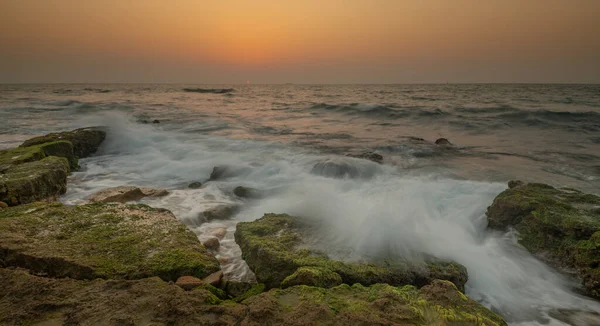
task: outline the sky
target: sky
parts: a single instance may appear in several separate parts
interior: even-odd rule
[[[295,1],[267,0],[0,0],[0,83],[205,83],[212,84],[247,83],[457,83],[600,83],[600,0],[301,0]]]

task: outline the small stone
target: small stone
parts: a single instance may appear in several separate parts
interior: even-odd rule
[[[222,256],[224,257],[219,257],[218,260],[220,264],[228,264],[230,261],[231,260],[227,257]]]
[[[157,124],[161,122],[157,119],[156,119],[152,121],[153,124]]]
[[[188,188],[194,189],[198,189],[198,188],[202,187],[202,183],[200,182],[193,182],[188,185]]]
[[[89,197],[90,202],[118,202],[123,203],[131,201],[136,201],[141,199],[145,196],[141,189],[137,187],[133,186],[120,186],[116,187],[104,189],[96,193]]]
[[[8,208],[8,204],[4,202],[0,201],[0,209]]]
[[[191,276],[182,276],[177,279],[177,280],[175,284],[183,289],[187,291],[189,291],[195,288],[204,284],[205,283],[201,280],[195,277]]]
[[[223,278],[223,273],[222,271],[218,271],[208,276],[201,281],[205,283],[206,283],[218,288],[219,287],[220,287],[222,276]]]
[[[225,236],[227,234],[227,230],[225,227],[222,227],[209,231],[208,234],[216,237],[220,240],[222,240]]]
[[[444,138],[440,138],[435,141],[436,146],[437,145],[448,146],[453,146],[453,145],[448,139]]]
[[[213,250],[219,249],[220,243],[219,239],[215,237],[212,237],[207,239],[202,242],[202,245],[208,249]]]

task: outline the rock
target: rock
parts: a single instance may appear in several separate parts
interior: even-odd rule
[[[181,276],[192,276],[201,278],[219,270],[219,263],[200,243],[195,234],[177,220],[172,213],[164,209],[155,209],[145,205],[94,204],[78,206],[64,206],[59,203],[42,203],[38,202],[0,211],[0,260],[8,266],[26,268],[38,273],[54,277],[68,277],[78,279],[111,278],[133,279],[156,276],[168,281],[174,281]]]
[[[513,180],[512,187],[499,194],[486,212],[489,227],[502,230],[512,227],[519,232],[519,243],[531,252],[540,256],[554,266],[561,268],[567,267],[576,271],[589,295],[600,298],[600,212],[600,197],[590,194],[586,194],[574,189],[557,189],[546,184],[534,183],[523,184]]]
[[[225,236],[227,233],[227,228],[223,227],[218,227],[220,228],[217,228],[208,232],[208,234],[214,236],[220,240],[222,240]]]
[[[89,199],[90,202],[105,202],[103,203],[115,202],[124,203],[130,201],[137,201],[145,197],[144,193],[142,192],[140,188],[133,186],[120,186],[116,187],[104,189],[90,196]]]
[[[157,119],[156,119],[151,122],[154,124],[158,124],[161,122]]]
[[[397,287],[381,284],[365,287],[359,284],[351,286],[345,284],[329,289],[304,286],[298,286],[264,292],[256,285],[257,290],[239,303],[221,300],[207,288],[200,287],[188,292],[155,278],[135,280],[105,280],[83,281],[71,279],[57,279],[33,276],[22,271],[0,268],[0,278],[3,282],[0,288],[0,324],[8,325],[44,323],[50,325],[122,325],[126,324],[137,325],[152,323],[170,325],[406,325],[426,325],[505,326],[506,322],[499,316],[463,295],[449,282],[437,281],[419,290],[413,286]]]
[[[410,284],[421,286],[429,283],[435,279],[444,279],[453,281],[462,291],[467,280],[466,268],[456,263],[434,260],[423,263],[411,263],[403,261],[391,262],[386,265],[366,264],[354,264],[331,260],[324,256],[308,249],[303,241],[302,234],[303,230],[311,226],[307,221],[284,214],[266,214],[261,218],[252,222],[241,222],[236,225],[235,240],[242,250],[242,256],[250,268],[254,272],[258,282],[264,283],[269,288],[280,287],[282,282],[289,276],[297,272],[300,267],[315,267],[326,273],[333,272],[339,274],[343,282],[349,284],[359,283],[365,285],[380,283],[385,283],[396,286]],[[329,280],[336,277],[328,275],[325,279]]]
[[[145,188],[141,188],[133,186],[117,186],[119,187],[107,188],[102,190],[88,197],[90,202],[102,202],[106,203],[113,202],[125,203],[131,201],[138,201],[145,197],[162,197],[169,194],[168,190],[163,189]]]
[[[202,242],[202,245],[208,249],[212,250],[216,250],[219,248],[220,244],[220,242],[218,238],[214,237],[209,237],[211,238],[208,238]]]
[[[258,283],[260,284],[252,284],[252,285],[247,291],[242,294],[238,296],[233,297],[233,301],[237,302],[241,302],[249,298],[260,294],[264,292],[266,288],[264,284]]]
[[[66,158],[50,156],[37,161],[10,166],[0,174],[0,200],[12,206],[29,203],[42,200],[53,200],[60,195],[66,192],[67,177],[69,172],[69,163]]]
[[[372,152],[362,152],[364,153],[356,154],[346,154],[346,156],[351,157],[363,159],[365,159],[381,164],[383,163],[383,156],[379,154]]]
[[[510,189],[520,186],[524,184],[522,181],[516,180],[512,180],[508,182],[508,185],[509,189]]]
[[[198,188],[202,187],[202,183],[200,182],[193,182],[188,185],[188,188],[194,189],[198,189]]]
[[[344,160],[340,158],[331,158],[320,162],[316,163],[311,170],[311,173],[327,177],[336,178],[342,178],[346,177],[355,178],[360,176],[359,169],[350,162],[348,160]]]
[[[229,168],[226,166],[215,166],[212,171],[209,178],[210,181],[215,181],[221,179],[222,179],[228,176]]]
[[[215,287],[220,287],[221,283],[221,279],[223,278],[223,273],[222,271],[218,271],[218,272],[213,273],[202,280],[205,284],[209,284]]]
[[[4,202],[0,201],[0,209],[8,208],[8,204],[7,204]]]
[[[453,145],[448,139],[444,138],[440,138],[435,141],[436,146],[437,145],[446,146],[453,146]]]
[[[234,298],[239,297],[243,295],[255,285],[257,285],[255,283],[241,282],[227,280],[227,281],[222,284],[225,291],[229,297]],[[263,284],[263,289],[258,293],[260,293],[264,291],[264,286]]]
[[[169,195],[169,192],[165,189],[156,189],[152,188],[142,187],[140,189],[144,196],[149,197],[163,197]]]
[[[73,145],[67,141],[55,141],[31,146],[29,147],[21,147],[9,150],[0,151],[0,172],[8,168],[8,167],[30,162],[38,161],[49,156],[53,156],[66,158],[68,160],[70,169],[74,170],[78,168],[78,161],[73,152]]]
[[[223,204],[202,212],[201,215],[206,221],[218,220],[222,220],[229,219],[239,211],[239,205],[233,205]]]
[[[176,280],[175,284],[183,289],[187,291],[189,291],[195,288],[203,285],[204,283],[203,281],[195,277],[191,276],[181,276]]]
[[[215,181],[227,179],[232,177],[241,176],[249,174],[252,170],[248,167],[242,166],[215,166],[210,174],[209,181]]]
[[[263,194],[258,190],[253,188],[241,186],[239,186],[234,189],[233,193],[238,197],[252,199],[259,199],[263,197]]]
[[[235,90],[231,88],[229,89],[213,89],[193,88],[184,88],[183,91],[187,92],[204,93],[223,94],[229,93],[234,91]]]
[[[292,286],[299,285],[318,286],[316,287],[329,288],[342,284],[342,279],[340,275],[326,268],[316,267],[309,267],[305,266],[297,269],[294,273],[283,280],[281,284],[281,288],[286,288]]]
[[[33,138],[26,141],[18,147],[27,147],[55,141],[64,140],[72,142],[74,155],[80,158],[85,158],[96,152],[106,137],[106,132],[97,128],[82,128],[67,132],[51,133],[46,135]]]

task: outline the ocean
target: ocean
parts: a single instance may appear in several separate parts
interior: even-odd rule
[[[52,85],[0,85],[0,149],[12,147],[33,136],[88,126],[105,126],[110,133],[97,155],[80,161],[83,169],[70,175],[68,191],[60,200],[67,204],[81,204],[94,192],[107,187],[131,185],[167,188],[171,195],[141,202],[170,210],[202,239],[214,228],[225,227],[229,230],[218,252],[224,272],[230,279],[249,280],[253,279],[232,236],[238,221],[251,221],[271,212],[318,218],[331,227],[321,242],[332,257],[347,260],[363,260],[376,255],[417,259],[431,255],[466,265],[469,275],[466,292],[472,298],[502,314],[511,325],[565,325],[560,315],[577,313],[582,326],[600,314],[600,303],[580,295],[576,281],[538,260],[517,244],[514,232],[503,233],[486,230],[485,210],[511,179],[576,188],[591,193],[600,194],[600,85],[467,84],[411,85],[247,85],[56,84]],[[242,208],[232,220],[202,223],[197,216],[206,209],[224,204],[237,204]],[[232,189],[241,185],[269,192],[267,197],[246,202],[232,195]],[[339,162],[349,169],[347,174],[315,173],[314,166],[321,162]],[[222,181],[207,181],[214,166],[229,166],[232,176]],[[383,155],[383,164],[346,156],[369,151]],[[183,88],[234,88],[233,92],[220,94],[185,92]],[[203,188],[191,189],[186,186],[193,181],[206,182]],[[435,145],[438,138],[447,138],[453,146]]]

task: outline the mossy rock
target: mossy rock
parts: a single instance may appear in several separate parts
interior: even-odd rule
[[[513,226],[519,233],[519,243],[533,253],[539,255],[555,266],[575,269],[589,295],[600,298],[600,197],[568,188],[558,189],[545,184],[535,183],[524,184],[514,181],[510,181],[508,189],[498,195],[491,206],[487,210],[487,215],[490,228],[502,230]]]
[[[64,140],[71,142],[73,145],[73,151],[76,156],[80,158],[85,158],[96,152],[106,137],[106,132],[97,128],[82,128],[71,131],[55,133],[51,133],[46,135],[33,138],[26,141],[18,147],[27,147],[55,141]]]
[[[285,289],[274,289],[268,292],[253,295],[239,303],[218,298],[207,289],[199,288],[187,292],[173,284],[169,284],[157,278],[149,278],[137,280],[108,280],[98,279],[89,281],[64,278],[60,279],[34,276],[23,271],[0,268],[0,279],[3,285],[0,289],[0,324],[103,325],[144,325],[148,324],[165,325],[433,325],[506,326],[504,319],[461,294],[451,282],[435,281],[419,290],[412,286],[396,287],[380,284],[367,287],[357,284],[353,286],[343,285],[328,289],[305,286],[296,286]]]
[[[380,283],[387,283],[393,286],[411,284],[419,287],[428,284],[435,279],[443,279],[451,281],[462,291],[467,280],[467,273],[465,267],[456,263],[436,260],[420,263],[412,263],[404,261],[396,261],[385,265],[369,264],[354,264],[328,259],[325,255],[306,248],[300,248],[304,245],[302,233],[305,228],[309,227],[303,220],[284,214],[266,214],[261,218],[252,222],[241,222],[237,224],[235,239],[242,251],[242,257],[256,276],[258,281],[265,284],[268,288],[280,287],[282,282],[289,276],[293,274],[301,267],[314,267],[333,272],[339,275],[344,283],[351,284],[359,283],[365,285]]]
[[[5,170],[13,166],[29,162],[39,161],[49,156],[54,156],[66,158],[68,161],[71,169],[76,170],[78,167],[78,160],[74,154],[72,142],[62,140],[35,145],[28,147],[21,147],[8,150],[0,151],[0,173]]]
[[[5,265],[26,268],[38,273],[55,277],[69,277],[78,279],[107,278],[135,279],[153,276],[157,276],[165,280],[175,281],[178,277],[187,275],[201,278],[219,270],[219,263],[199,242],[195,234],[179,222],[170,211],[162,209],[155,209],[145,205],[127,205],[93,204],[78,206],[64,206],[59,203],[43,203],[39,202],[0,210],[0,259]]]
[[[41,200],[53,199],[66,192],[67,177],[69,173],[69,163],[66,158],[53,156],[49,156],[39,160],[11,166],[5,170],[0,175],[0,201],[6,202],[10,206],[14,206]]]
[[[281,288],[285,288],[297,285],[304,285],[328,288],[342,284],[342,279],[340,275],[328,269],[319,267],[308,266],[304,266],[299,268],[292,274],[284,279],[281,283]]]
[[[259,199],[263,197],[263,193],[260,191],[256,189],[248,187],[241,186],[237,186],[233,191],[234,195],[241,198],[254,199]]]

